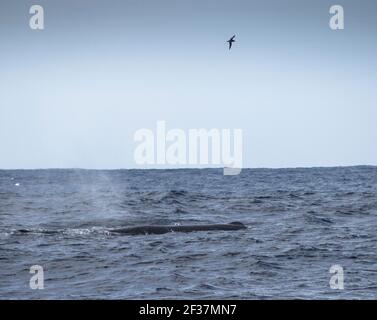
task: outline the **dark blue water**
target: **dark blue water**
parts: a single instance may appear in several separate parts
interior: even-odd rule
[[[275,170],[267,169],[245,170],[238,176],[223,176],[221,170],[131,170],[109,171],[65,170],[0,171],[0,298],[10,299],[31,298],[35,299],[142,298],[188,298],[193,299],[218,298],[263,299],[278,298],[331,299],[350,298],[371,299],[377,297],[377,167],[347,167],[342,168],[284,169]],[[166,224],[225,223],[241,220],[249,229],[232,232],[221,231],[131,236],[110,233],[112,228],[148,224]],[[33,265],[40,265],[44,268],[45,290],[29,289],[29,268]],[[336,263],[344,268],[344,290],[331,290],[329,268]],[[19,232],[21,228],[30,232]]]

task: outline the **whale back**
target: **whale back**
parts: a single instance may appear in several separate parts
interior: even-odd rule
[[[172,232],[183,232],[206,231],[226,231],[246,229],[246,226],[240,222],[233,222],[226,224],[218,224],[196,225],[158,225],[154,226],[150,225],[132,227],[117,229],[112,230],[112,232],[117,233],[129,235],[148,234],[162,234]]]
[[[242,228],[245,228],[246,230],[246,226],[242,223],[237,221],[236,222],[232,222],[229,224],[239,226]]]

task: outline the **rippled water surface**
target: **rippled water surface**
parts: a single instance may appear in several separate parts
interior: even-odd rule
[[[223,176],[220,169],[195,170],[129,170],[109,171],[63,170],[0,171],[0,298],[11,299],[29,298],[38,299],[146,298],[227,299],[315,298],[326,299],[353,298],[368,299],[377,298],[377,167],[347,167],[341,168],[285,169],[244,169],[239,176]],[[149,224],[193,224],[226,223],[239,220],[248,226],[247,230],[231,231],[219,231],[130,236],[110,233],[112,228]],[[44,267],[45,290],[30,290],[29,285],[30,275],[29,270],[31,265],[40,265]],[[329,285],[331,266],[336,264],[344,268],[344,290],[332,290]]]

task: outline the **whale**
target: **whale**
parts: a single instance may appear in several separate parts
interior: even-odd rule
[[[121,228],[111,230],[110,232],[125,235],[136,235],[159,234],[163,234],[173,232],[183,232],[208,231],[235,231],[244,229],[248,229],[243,223],[239,222],[230,222],[232,223],[222,224],[184,225],[148,225],[131,227]]]

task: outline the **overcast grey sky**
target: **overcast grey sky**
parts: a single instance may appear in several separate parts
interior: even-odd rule
[[[0,168],[64,168],[71,167],[94,168],[135,168],[133,154],[135,146],[132,135],[140,128],[155,128],[157,120],[165,120],[169,128],[242,128],[244,133],[244,167],[271,167],[324,166],[377,164],[377,62],[377,1],[373,0],[262,0],[115,0],[64,0],[1,0],[0,5],[1,66],[0,71]],[[335,32],[329,28],[329,7],[334,4],[343,4],[345,12],[345,30]],[[34,31],[29,28],[29,7],[34,4],[43,5],[45,12],[45,31]],[[238,35],[234,47],[230,52],[225,41],[234,34]]]

